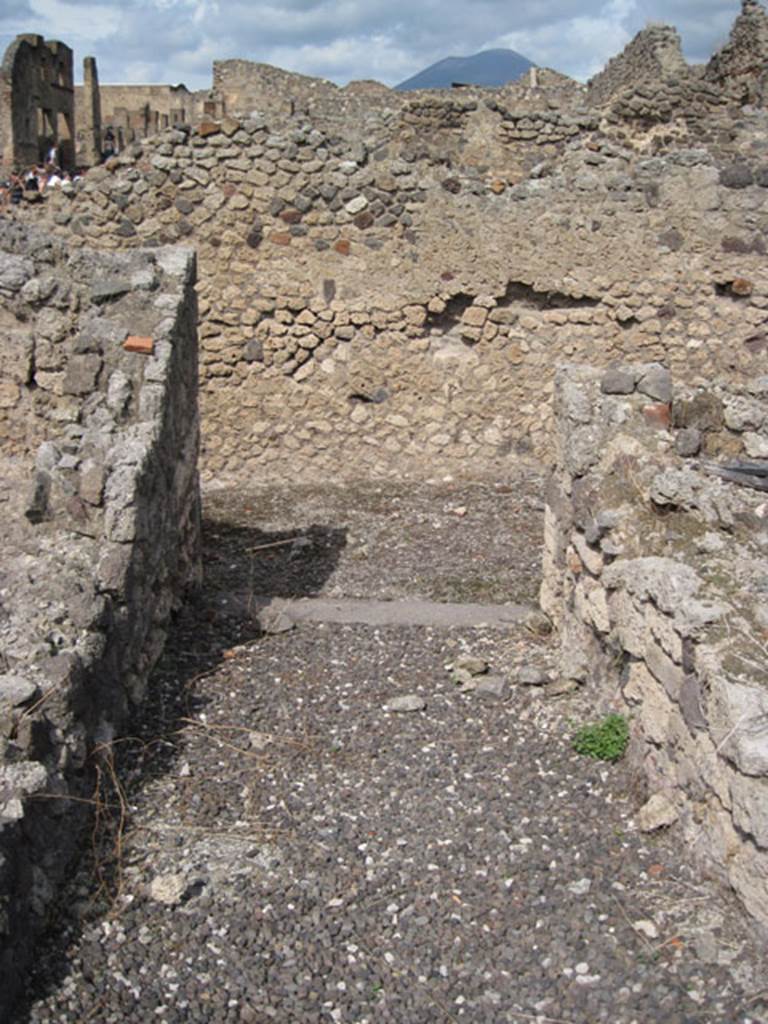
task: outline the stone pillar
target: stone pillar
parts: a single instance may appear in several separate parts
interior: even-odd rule
[[[101,159],[101,115],[99,86],[96,59],[92,57],[85,57],[83,63],[83,114],[82,123],[83,127],[82,160],[86,165],[91,166],[99,163]]]

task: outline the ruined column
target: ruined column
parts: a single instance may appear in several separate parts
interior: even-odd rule
[[[85,57],[83,63],[83,134],[81,158],[84,164],[91,166],[99,163],[101,159],[101,114],[99,86],[96,59],[92,57]]]

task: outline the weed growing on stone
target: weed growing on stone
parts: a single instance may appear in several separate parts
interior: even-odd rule
[[[573,747],[576,752],[597,759],[612,762],[619,760],[625,753],[629,738],[629,728],[626,719],[621,715],[614,713],[608,715],[600,722],[585,726],[576,733],[573,742]]]

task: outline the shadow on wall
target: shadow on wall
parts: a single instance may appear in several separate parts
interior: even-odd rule
[[[124,868],[121,843],[132,827],[129,810],[149,784],[180,773],[188,735],[201,723],[208,701],[197,692],[195,684],[235,657],[237,645],[252,644],[263,637],[256,613],[274,597],[301,597],[316,594],[332,574],[347,543],[346,529],[317,525],[290,531],[267,532],[246,525],[248,506],[203,520],[203,562],[205,574],[202,588],[181,607],[171,625],[163,654],[150,678],[142,711],[124,738],[102,746],[94,756],[98,787],[93,796],[96,819],[90,844],[86,842],[80,873],[72,873],[73,882],[62,893],[57,916],[37,950],[36,966],[26,988],[30,1000],[18,1006],[14,1024],[29,1022],[32,1003],[54,992],[71,973],[72,965],[66,951],[86,932],[119,912]],[[207,818],[222,809],[202,807],[185,809],[183,819],[193,828],[211,825]],[[80,984],[98,987],[100,969],[109,969],[99,961],[98,943],[91,944],[95,962],[85,969]],[[248,708],[249,690],[243,687],[237,699],[257,719],[259,707]],[[83,874],[90,894],[83,900]],[[252,607],[246,598],[254,594]]]

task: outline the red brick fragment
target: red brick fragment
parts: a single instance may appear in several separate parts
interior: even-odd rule
[[[655,403],[644,406],[643,413],[646,423],[651,427],[655,429],[668,430],[671,424],[671,405],[664,403]]]
[[[339,239],[334,245],[335,251],[344,256],[349,255],[351,248],[351,242],[347,239]]]
[[[282,211],[279,215],[280,219],[285,223],[291,225],[299,224],[302,219],[302,213],[298,210],[293,208],[289,208]]]
[[[127,352],[149,355],[152,355],[154,351],[154,340],[150,337],[129,335],[123,343],[123,349]]]
[[[274,244],[282,246],[287,246],[291,244],[291,235],[283,232],[272,232],[269,236],[270,241]]]

